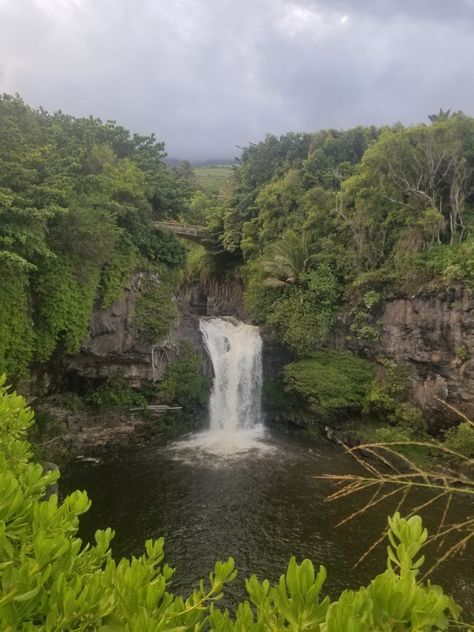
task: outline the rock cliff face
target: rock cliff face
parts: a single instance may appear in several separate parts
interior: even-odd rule
[[[436,294],[416,295],[412,297],[396,298],[385,302],[379,322],[381,333],[381,340],[378,351],[401,364],[407,364],[412,368],[414,380],[413,395],[418,404],[426,410],[435,409],[439,406],[434,396],[446,399],[468,415],[474,418],[474,299],[467,288],[458,287]]]
[[[128,380],[132,386],[138,386],[145,381],[153,381],[161,379],[168,362],[174,358],[180,341],[185,340],[190,342],[199,349],[203,350],[202,340],[199,330],[199,316],[232,315],[244,318],[241,284],[235,281],[212,281],[183,287],[176,299],[180,315],[179,319],[166,339],[153,345],[146,344],[141,341],[134,326],[134,315],[136,303],[142,291],[144,276],[140,273],[133,276],[121,299],[106,309],[97,309],[93,312],[88,335],[79,354],[65,360],[62,368],[71,379],[101,380],[119,374]],[[204,360],[203,371],[207,373],[211,370],[206,354],[203,354]]]
[[[413,296],[398,296],[386,301],[373,310],[371,318],[365,322],[374,335],[373,339],[359,339],[352,328],[357,311],[349,312],[342,316],[329,344],[333,348],[341,351],[348,350],[374,361],[381,375],[386,371],[387,359],[407,368],[411,384],[409,395],[411,402],[422,409],[432,431],[436,433],[459,421],[459,416],[444,403],[450,404],[470,418],[474,420],[474,297],[468,289],[461,287],[454,287],[441,292],[421,292]],[[264,336],[266,350],[264,355],[266,376],[280,376],[282,365],[291,360],[271,336]],[[307,425],[306,420],[294,419],[298,425]],[[280,411],[274,410],[270,413],[277,418]]]
[[[410,367],[413,385],[412,399],[429,414],[443,411],[439,417],[446,418],[447,411],[435,398],[445,399],[469,416],[474,417],[474,298],[466,288],[456,287],[437,293],[420,293],[414,296],[392,298],[382,305],[374,321],[380,333],[380,341],[364,349],[364,343],[355,346],[347,341],[350,319],[342,327],[335,346],[339,348],[351,347],[375,359],[388,358]],[[242,295],[242,285],[236,281],[211,281],[184,286],[176,300],[179,308],[180,319],[166,340],[151,346],[140,341],[133,324],[135,306],[143,284],[143,276],[138,274],[133,277],[122,298],[107,309],[97,309],[93,314],[89,333],[80,354],[67,360],[64,368],[69,375],[90,379],[103,379],[119,373],[137,386],[144,381],[160,380],[168,362],[174,358],[180,341],[187,340],[203,352],[203,347],[199,327],[199,317],[232,315],[245,320]],[[209,375],[212,369],[204,352],[203,371]],[[273,358],[271,337],[270,342],[266,341],[266,358]],[[273,365],[269,373],[276,372]]]
[[[136,303],[141,293],[144,279],[142,274],[135,274],[125,289],[122,297],[106,309],[97,309],[93,312],[88,335],[79,354],[64,361],[64,369],[71,376],[76,375],[80,378],[95,379],[104,379],[120,373],[134,385],[138,385],[141,381],[153,378],[152,357],[153,349],[148,345],[141,343],[136,333],[133,323],[133,319]]]

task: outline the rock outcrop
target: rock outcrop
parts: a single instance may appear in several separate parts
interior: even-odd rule
[[[121,374],[132,386],[139,386],[143,382],[161,380],[167,363],[175,357],[180,341],[186,340],[202,351],[203,346],[199,328],[199,316],[232,315],[244,318],[241,283],[232,280],[224,281],[214,280],[197,284],[184,285],[176,299],[180,316],[167,338],[152,345],[144,343],[138,335],[134,323],[135,306],[144,286],[144,275],[138,272],[132,278],[122,297],[106,309],[95,309],[92,316],[88,335],[79,354],[63,361],[62,371],[71,379],[101,380]],[[203,353],[203,371],[209,374],[212,370],[206,354]]]
[[[384,304],[382,313],[378,321],[381,334],[381,339],[377,351],[401,364],[405,364],[411,367],[414,381],[413,388],[413,398],[426,411],[438,409],[439,403],[436,398],[445,399],[466,414],[474,418],[474,300],[469,290],[462,287],[455,287],[435,294],[431,293],[391,299]]]
[[[104,379],[119,374],[128,380],[133,386],[137,386],[144,380],[153,380],[153,366],[152,359],[154,348],[141,342],[134,327],[133,320],[136,303],[142,291],[144,280],[144,275],[139,273],[134,275],[121,298],[113,303],[109,308],[103,309],[98,308],[93,311],[88,335],[78,355],[65,359],[63,369],[69,376],[76,376],[80,379]],[[155,357],[155,371],[160,372],[159,363]]]
[[[443,291],[420,292],[412,296],[397,296],[385,301],[367,312],[365,321],[371,337],[358,336],[353,326],[357,321],[357,307],[340,317],[339,324],[330,341],[329,346],[340,351],[348,350],[375,362],[381,376],[387,369],[387,360],[407,368],[410,381],[409,396],[411,402],[422,410],[432,432],[437,433],[446,429],[459,421],[459,415],[449,406],[453,406],[469,418],[474,419],[474,297],[468,289],[463,287],[453,287]],[[281,366],[290,360],[270,334],[265,337],[265,373],[271,377],[281,375]],[[307,425],[307,421],[296,408],[294,412],[296,425]],[[279,411],[271,410],[271,415],[278,419]]]
[[[462,287],[453,287],[441,292],[421,292],[413,296],[401,296],[385,301],[374,314],[373,323],[379,333],[379,340],[367,345],[350,334],[351,315],[346,318],[333,342],[336,348],[349,348],[377,360],[384,358],[409,367],[413,382],[412,399],[429,415],[447,418],[447,411],[438,400],[446,400],[467,415],[474,417],[474,300],[469,290]],[[135,306],[144,284],[144,276],[136,273],[121,298],[108,309],[96,309],[92,316],[89,334],[79,355],[67,359],[63,368],[69,376],[77,376],[81,379],[101,380],[119,374],[136,387],[145,381],[159,380],[163,375],[167,363],[174,358],[180,341],[187,340],[203,352],[203,348],[199,327],[199,316],[230,315],[245,319],[241,282],[233,280],[217,280],[185,285],[176,298],[180,317],[167,339],[154,345],[144,344],[137,335],[133,321]],[[203,353],[203,371],[210,375],[212,370],[207,355]],[[273,357],[271,336],[266,342],[267,357]],[[273,366],[269,373],[278,372]]]

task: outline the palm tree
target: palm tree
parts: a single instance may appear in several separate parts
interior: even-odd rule
[[[451,109],[447,109],[445,112],[442,108],[440,108],[439,112],[435,114],[430,114],[428,117],[431,122],[437,122],[447,120],[451,117]]]
[[[303,232],[299,236],[294,230],[288,230],[282,235],[281,239],[271,245],[268,249],[262,263],[263,268],[268,276],[265,285],[278,286],[296,283],[300,275],[307,270],[309,263],[311,259],[308,234]]]

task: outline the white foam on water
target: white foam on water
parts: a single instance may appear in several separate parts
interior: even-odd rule
[[[209,430],[191,436],[175,443],[171,446],[176,458],[193,459],[193,453],[200,452],[203,457],[210,456],[221,457],[228,460],[250,453],[264,453],[275,450],[274,447],[265,441],[265,429],[262,423],[261,402],[262,380],[262,342],[258,328],[231,318],[201,318],[200,323],[200,330],[214,370],[214,376],[209,407]]]

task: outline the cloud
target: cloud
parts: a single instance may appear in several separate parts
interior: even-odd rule
[[[261,139],[266,132],[281,133],[292,130],[314,130],[330,126],[342,128],[362,123],[418,122],[440,107],[458,109],[473,114],[474,90],[470,67],[474,52],[474,7],[471,1],[411,0],[217,0],[0,0],[0,91],[20,93],[28,103],[75,114],[114,119],[136,132],[153,132],[166,141],[169,155],[193,159],[235,156],[235,146]]]

